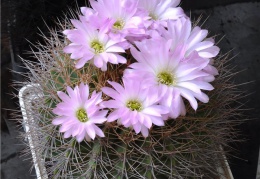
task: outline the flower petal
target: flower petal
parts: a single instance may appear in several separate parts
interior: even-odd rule
[[[54,125],[58,125],[62,124],[66,119],[67,121],[67,117],[58,117],[56,118],[52,121],[53,126]]]
[[[143,108],[142,113],[143,113],[148,115],[161,117],[161,113],[160,115],[159,111],[153,109],[155,108],[152,107],[148,107],[144,109]]]
[[[164,126],[164,122],[162,118],[163,117],[156,117],[152,116],[151,119],[153,124],[157,125],[158,126]]]
[[[114,45],[115,46],[111,46],[106,49],[106,52],[112,52],[121,53],[119,52],[124,53],[125,53],[125,51],[122,47]]]
[[[196,110],[198,108],[198,104],[196,100],[190,91],[183,88],[181,88],[180,91],[181,95],[188,100],[194,110]]]
[[[100,137],[105,137],[104,133],[103,132],[100,128],[95,125],[93,125],[93,127],[95,131],[96,134]]]
[[[69,138],[71,136],[72,132],[71,128],[70,130],[67,130],[64,134],[64,138]]]
[[[133,125],[133,127],[137,135],[141,130],[141,127],[142,125],[138,123],[137,123]]]
[[[196,82],[195,84],[191,82],[181,82],[177,84],[179,86],[190,90],[196,93],[200,94],[201,93],[200,86],[196,85]]]
[[[85,86],[84,83],[81,83],[79,87],[80,96],[82,100],[83,101],[84,101],[88,100],[89,94],[89,86],[86,84]]]
[[[150,129],[152,125],[152,121],[150,115],[149,117],[145,115],[143,115],[144,119],[143,124],[144,126]]]
[[[82,142],[85,136],[85,132],[81,132],[80,134],[76,136],[76,140],[79,142]]]
[[[148,137],[149,133],[148,127],[147,129],[144,125],[143,127],[142,125],[141,132],[144,137]]]
[[[102,90],[103,93],[107,95],[116,100],[117,100],[121,99],[118,97],[120,96],[118,92],[117,93],[114,89],[107,87],[103,87]]]
[[[94,63],[96,67],[101,68],[103,65],[103,60],[101,56],[100,55],[96,55],[94,58]]]
[[[94,127],[92,126],[95,126],[91,124],[87,124],[85,128],[86,131],[90,138],[94,140],[96,133]]]

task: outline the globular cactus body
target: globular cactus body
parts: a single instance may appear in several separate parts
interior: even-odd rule
[[[52,121],[56,116],[52,111],[61,101],[56,92],[61,91],[66,92],[67,86],[74,87],[80,85],[81,83],[88,84],[90,93],[94,91],[101,91],[102,87],[108,86],[107,81],[112,81],[120,83],[125,69],[135,60],[128,49],[124,55],[127,61],[125,64],[107,64],[107,70],[97,68],[93,61],[89,61],[82,68],[77,69],[74,62],[68,54],[63,51],[64,47],[69,43],[68,39],[60,35],[58,30],[51,30],[51,37],[45,37],[46,45],[36,45],[38,51],[33,53],[38,60],[36,65],[25,60],[26,67],[30,70],[29,81],[41,86],[35,86],[40,94],[38,99],[34,102],[30,112],[34,118],[34,122],[27,125],[31,125],[31,133],[38,133],[34,139],[36,151],[41,154],[40,162],[44,161],[49,178],[94,178],[137,179],[142,178],[146,179],[181,178],[217,178],[221,175],[218,171],[218,167],[223,167],[223,158],[224,151],[221,149],[228,147],[228,142],[232,141],[234,133],[233,128],[239,121],[230,118],[236,118],[238,114],[235,108],[229,106],[240,97],[235,85],[230,83],[230,79],[233,74],[229,69],[228,62],[228,55],[219,56],[215,61],[215,66],[218,70],[219,74],[213,84],[215,89],[207,93],[210,99],[208,103],[199,103],[199,107],[195,112],[190,106],[187,101],[184,101],[187,112],[185,116],[180,116],[175,119],[167,119],[164,126],[152,126],[149,130],[149,136],[145,137],[135,132],[132,128],[125,128],[120,123],[114,122],[99,124],[98,126],[104,133],[105,137],[102,138],[98,137],[91,141],[87,141],[77,142],[74,137],[64,138],[62,133],[59,132],[59,126],[52,125]],[[69,29],[73,26],[69,19],[65,19],[60,25],[60,32]],[[103,94],[103,100],[109,100],[109,96]]]

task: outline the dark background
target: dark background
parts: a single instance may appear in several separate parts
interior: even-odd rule
[[[223,40],[219,44],[223,54],[231,50],[232,55],[237,55],[232,62],[232,65],[236,67],[237,71],[241,71],[234,80],[237,83],[248,83],[240,87],[246,94],[251,94],[242,101],[247,109],[252,109],[244,112],[248,119],[251,119],[238,127],[242,132],[241,138],[247,140],[242,143],[233,143],[232,146],[238,150],[237,157],[228,159],[235,179],[256,179],[256,174],[260,140],[260,54],[260,2],[255,0],[183,0],[181,6],[190,15],[192,19],[196,19],[200,14],[204,15],[204,19],[209,18],[203,27],[209,29],[211,35],[218,35],[218,39],[224,36]],[[2,0],[1,9],[1,112],[1,179],[26,179],[35,178],[34,170],[30,173],[32,163],[29,156],[22,156],[21,151],[25,149],[24,142],[16,137],[22,129],[18,127],[16,121],[10,120],[11,114],[7,109],[18,109],[17,102],[10,94],[14,92],[11,86],[13,80],[24,81],[23,77],[10,72],[10,69],[18,71],[23,71],[23,69],[18,67],[21,63],[18,57],[18,55],[24,58],[34,60],[25,53],[29,48],[28,40],[32,42],[41,41],[40,37],[36,34],[39,33],[38,27],[44,33],[48,36],[48,30],[43,22],[43,18],[50,27],[55,27],[54,20],[59,17],[63,17],[63,13],[70,7],[75,7],[77,3],[80,7],[87,3],[83,0],[79,0],[76,2],[72,0],[61,0],[57,1],[49,0]]]

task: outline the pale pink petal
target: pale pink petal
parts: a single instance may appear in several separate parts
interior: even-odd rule
[[[112,81],[108,81],[109,84],[116,90],[120,93],[123,93],[124,92],[124,88],[118,83]]]
[[[75,99],[76,98],[76,94],[75,94],[73,89],[71,87],[67,86],[67,91],[70,97],[70,98],[74,99],[73,98]]]
[[[165,106],[170,107],[174,99],[174,95],[177,95],[173,93],[173,88],[169,88],[166,94],[167,95],[163,95],[165,96],[161,99],[160,104]]]
[[[122,47],[118,46],[111,46],[107,48],[106,51],[107,52],[116,52],[119,53],[117,52],[125,53],[125,51]]]
[[[172,106],[171,104],[170,111],[171,109],[169,116],[170,117],[174,119],[175,119],[181,115],[185,115],[186,113],[186,111],[184,103],[181,97],[182,96],[176,96],[174,100],[173,101]]]
[[[200,101],[204,103],[208,103],[209,101],[209,97],[204,93],[200,93],[202,94],[194,94],[195,97]]]
[[[87,101],[85,101],[84,107],[87,109],[91,107],[91,106],[95,106],[99,104],[102,100],[101,99],[102,93],[100,92],[98,93],[94,95],[93,96],[93,92],[91,98]]]
[[[73,127],[70,125],[63,124],[60,128],[59,131],[61,132],[65,132],[71,129]]]
[[[81,132],[80,134],[76,136],[76,140],[79,142],[82,142],[85,136],[85,132]]]
[[[102,72],[107,71],[107,63],[103,63],[103,66],[101,67],[101,71],[104,71]]]
[[[152,125],[152,121],[150,116],[144,115],[143,114],[144,119],[143,124],[144,126],[150,129]]]
[[[121,114],[117,111],[119,110],[114,110],[116,111],[111,112],[108,117],[107,120],[107,122],[112,122],[120,118],[121,116]]]
[[[190,81],[196,79],[196,78],[205,77],[209,76],[209,74],[205,72],[201,71],[194,71],[184,76],[180,77],[178,77],[178,81],[181,82]]]
[[[81,83],[79,87],[80,95],[80,96],[82,99],[82,101],[84,101],[88,100],[89,94],[89,86],[88,85],[84,85],[84,83]]]
[[[95,131],[96,134],[100,137],[105,137],[104,133],[103,132],[100,128],[95,125],[93,125],[93,127]]]
[[[191,65],[189,64],[185,65],[187,64],[185,64],[180,66],[176,69],[176,74],[178,75],[175,75],[179,78],[187,75],[192,72],[198,68],[197,66],[191,67]]]
[[[207,36],[208,32],[207,30],[201,30],[201,28],[199,27],[195,27],[192,31],[190,36],[187,42],[188,45],[189,43],[188,49],[194,46],[195,44],[200,42]]]
[[[142,125],[141,132],[144,137],[148,137],[149,133],[148,127],[147,129],[144,125],[143,127]]]
[[[115,39],[111,39],[107,42],[106,46],[109,47],[115,45],[115,44],[118,45],[117,43],[119,42],[114,40]]]
[[[58,108],[54,108],[52,111],[54,114],[62,116],[63,114],[64,116],[64,111]]]
[[[100,110],[102,111],[97,111],[92,115],[90,116],[89,114],[89,117],[105,117],[107,115],[108,111],[109,110]],[[99,109],[98,107],[97,109]]]
[[[73,138],[74,137],[80,134],[84,131],[84,129],[83,125],[78,125],[74,127],[72,133]]]
[[[183,26],[181,32],[180,30],[180,34],[178,34],[183,41],[185,41],[189,38],[191,31],[192,25],[190,19],[182,18],[183,19],[180,19],[184,21],[180,23],[183,23]]]
[[[208,48],[213,46],[215,44],[213,42],[209,41],[204,41],[200,42],[196,44],[187,51],[187,54],[189,54],[195,50],[199,52],[200,51]]]
[[[196,93],[200,94],[201,93],[200,86],[199,87],[196,83],[188,82],[181,82],[177,84],[179,85],[178,86],[188,89]]]
[[[110,63],[114,64],[118,64],[117,57],[115,54],[111,53],[106,53],[107,58]]]
[[[85,129],[87,133],[91,139],[94,139],[96,134],[95,131],[95,130],[93,126],[95,125],[89,124],[85,127]]]
[[[186,90],[182,88],[180,90],[181,95],[188,100],[194,110],[196,110],[198,108],[198,104],[196,100],[192,94],[192,93],[187,90]]]
[[[126,58],[120,55],[116,54],[115,54],[117,58],[118,63],[120,63],[125,64],[126,62]]]
[[[100,55],[96,55],[94,58],[94,63],[96,67],[101,68],[102,67],[104,62],[103,61],[102,57]]]
[[[176,8],[170,8],[166,10],[161,17],[162,20],[174,19],[173,20],[180,18],[180,17],[185,16],[185,14],[182,8],[178,7]]]
[[[213,75],[210,75],[206,76],[201,78],[201,79],[206,82],[211,82],[215,80],[215,77]]]
[[[152,123],[158,126],[164,126],[164,122],[162,118],[163,117],[156,117],[152,116],[151,119],[152,119]]]
[[[214,76],[219,74],[217,69],[215,69],[217,68],[211,65],[207,65],[209,66],[206,66],[203,70],[208,73],[212,75],[214,75]]]
[[[136,124],[134,124],[133,127],[134,129],[137,134],[141,131],[141,127],[142,125],[138,123]]]
[[[117,100],[121,99],[120,98],[119,96],[120,96],[118,92],[117,93],[114,89],[107,87],[103,87],[102,90],[102,92],[114,99]]]
[[[166,0],[162,1],[159,1],[159,3],[155,5],[157,5],[157,10],[156,11],[159,15],[165,12],[168,8],[172,6],[173,2],[172,0]]]
[[[80,7],[80,9],[83,15],[85,16],[89,16],[93,14],[94,14],[94,10],[90,8],[86,7]]]
[[[205,58],[209,58],[216,57],[218,54],[220,50],[219,47],[215,46],[212,46],[212,47],[202,50],[198,52],[201,57]]]
[[[90,118],[92,119],[88,120],[93,123],[100,124],[104,123],[107,119],[107,118],[103,116],[104,117],[98,116],[97,117],[95,116],[93,117]]]
[[[66,53],[74,53],[74,52],[79,50],[81,47],[80,45],[71,45],[73,44],[69,45],[65,47],[64,47],[63,51]]]
[[[71,135],[73,130],[69,129],[71,130],[67,130],[64,134],[64,138],[69,138]]]
[[[154,110],[154,108],[150,107],[148,107],[144,109],[143,108],[142,113],[154,116],[159,116],[160,118],[161,114],[159,112]]]
[[[68,119],[65,117],[59,117],[55,118],[52,122],[53,125],[59,125],[61,124],[66,120]]]
[[[137,114],[137,111],[132,111],[130,112],[129,113],[129,119],[131,120],[132,124],[137,124],[139,121],[137,117],[136,118]]]
[[[65,93],[61,91],[58,91],[57,94],[61,100],[65,102],[69,102],[70,100],[69,96]]]
[[[195,81],[195,80],[191,83],[195,83],[194,84],[198,86],[196,87],[199,87],[201,89],[210,91],[214,89],[214,87],[209,83],[202,81]]]
[[[144,120],[143,114],[141,113],[137,113],[136,117],[140,124],[141,123],[142,124]]]
[[[166,85],[162,84],[159,85],[159,91],[158,89],[159,94],[159,98],[161,98],[167,93],[168,89],[168,87]]]
[[[75,66],[77,69],[81,68],[89,61],[94,57],[94,54],[88,54],[90,55],[86,55],[79,60],[77,61]]]
[[[173,2],[174,3],[170,6],[174,7],[178,6],[180,4],[181,0],[172,0]]]
[[[86,141],[90,142],[91,140],[91,139],[87,133],[86,132],[85,137]]]
[[[136,48],[132,47],[131,46],[131,50],[130,48],[132,56],[139,62],[143,62],[144,60],[142,53],[139,52]]]

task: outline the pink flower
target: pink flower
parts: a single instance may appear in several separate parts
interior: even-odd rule
[[[67,138],[71,136],[76,137],[76,141],[81,142],[84,138],[88,141],[95,138],[96,134],[101,137],[105,137],[103,131],[98,127],[94,124],[101,124],[107,120],[106,118],[107,110],[100,110],[99,104],[102,102],[101,96],[102,96],[101,92],[99,93],[93,92],[91,97],[89,100],[89,88],[87,84],[85,86],[82,82],[79,87],[77,85],[74,89],[74,91],[71,87],[67,87],[67,91],[68,95],[66,93],[59,91],[57,93],[59,97],[62,101],[53,110],[54,115],[55,114],[59,116],[53,120],[51,124],[57,125],[61,125],[60,132],[64,132],[64,138]]]
[[[87,7],[81,7],[80,9],[82,14],[83,14],[83,16],[81,15],[79,16],[81,21],[84,23],[84,22],[89,23],[91,22],[93,18],[95,18],[97,13],[92,9]]]
[[[148,129],[152,128],[152,124],[159,126],[164,126],[164,121],[162,115],[167,114],[168,110],[163,106],[157,104],[159,99],[157,94],[155,91],[142,88],[142,81],[138,80],[134,81],[123,78],[124,87],[119,84],[115,82],[108,82],[114,89],[107,87],[102,88],[103,93],[104,93],[112,98],[111,100],[102,102],[102,106],[107,108],[114,109],[108,116],[108,123],[113,121],[118,120],[118,122],[126,127],[133,127],[136,133],[141,132],[145,138],[148,136]]]
[[[63,32],[72,43],[71,43],[63,49],[65,53],[70,53],[72,59],[76,60],[76,68],[81,68],[89,61],[93,62],[96,67],[101,68],[101,70],[106,71],[107,69],[107,63],[109,62],[113,64],[126,63],[126,59],[122,56],[118,54],[125,52],[124,48],[119,45],[120,42],[124,41],[124,39],[113,40],[109,38],[107,34],[102,30],[98,30],[92,26],[88,23],[84,23],[80,21],[76,20],[71,20],[72,24],[77,28],[70,30],[66,30]]]
[[[101,22],[107,26],[107,31],[110,32],[110,36],[114,38],[114,39],[129,36],[139,37],[145,35],[145,31],[142,27],[143,20],[141,16],[137,16],[136,13],[137,9],[138,1],[134,0],[97,0],[99,1],[90,0],[91,5],[96,12],[97,12],[99,17],[99,21],[97,22]]]
[[[166,26],[166,20],[175,20],[181,17],[185,17],[186,16],[184,13],[183,9],[179,7],[176,7],[180,4],[180,0],[140,0],[138,6],[141,12],[142,12],[148,15],[151,21],[150,20],[150,24],[146,22],[147,23],[146,26],[154,23],[155,28],[160,24]]]
[[[167,40],[172,39],[171,48],[174,51],[177,46],[184,44],[186,48],[185,53],[185,57],[191,60],[192,60],[191,56],[193,56],[195,51],[198,55],[198,56],[206,59],[210,59],[217,56],[219,52],[219,48],[218,47],[214,45],[214,39],[212,38],[206,38],[208,34],[208,31],[201,28],[197,26],[192,29],[192,25],[190,19],[185,18],[181,18],[175,21],[168,21],[167,28],[168,26],[168,30],[161,30],[164,31],[162,36]],[[211,62],[203,69],[208,73],[213,75],[217,75],[218,73],[217,69],[216,68],[212,66],[212,62]]]
[[[162,38],[159,40],[145,40],[142,42],[136,42],[136,46],[140,51],[133,47],[131,49],[132,56],[138,61],[130,65],[131,69],[126,69],[124,77],[127,78],[131,78],[135,79],[143,77],[144,81],[142,85],[148,88],[156,89],[161,96],[160,104],[168,107],[170,112],[168,117],[176,118],[180,115],[185,115],[186,112],[182,97],[186,98],[189,102],[194,110],[197,110],[198,104],[196,98],[202,102],[207,103],[209,99],[207,95],[200,90],[213,90],[213,86],[206,81],[201,80],[210,75],[202,70],[204,68],[208,65],[209,61],[198,56],[193,60],[186,63],[182,61],[184,58],[186,48],[183,46],[176,47],[173,52],[169,52],[172,43],[171,39],[167,41]]]

